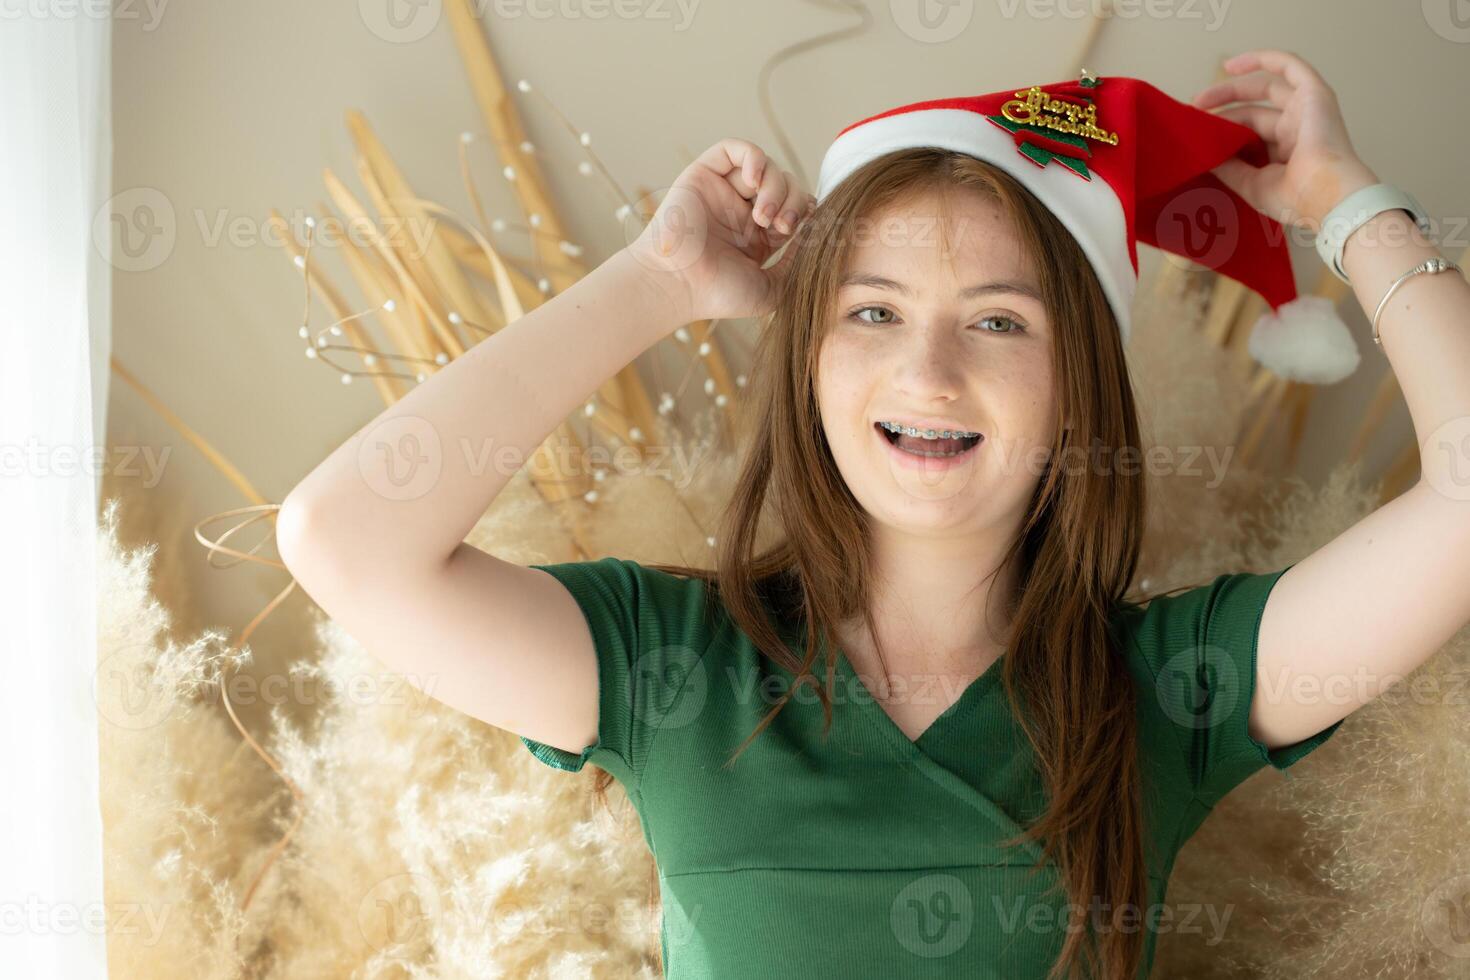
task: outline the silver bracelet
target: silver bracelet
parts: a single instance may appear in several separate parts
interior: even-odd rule
[[[1372,321],[1372,338],[1375,344],[1381,347],[1381,342],[1378,330],[1378,320],[1393,293],[1407,280],[1419,274],[1437,274],[1452,269],[1463,272],[1459,265],[1447,259],[1436,256],[1425,260],[1397,278],[1388,288],[1374,313]]]

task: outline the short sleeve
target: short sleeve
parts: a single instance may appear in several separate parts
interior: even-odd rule
[[[1283,772],[1325,742],[1340,726],[1341,720],[1294,744],[1271,749],[1251,736],[1247,726],[1256,683],[1256,655],[1260,624],[1270,590],[1292,565],[1274,572],[1223,574],[1206,586],[1151,600],[1137,615],[1130,637],[1154,679],[1154,697],[1178,745],[1160,748],[1175,753],[1195,798],[1211,807],[1246,778],[1268,765]]]
[[[579,772],[588,761],[609,772],[630,789],[640,783],[653,739],[670,700],[677,697],[683,678],[701,656],[708,640],[704,584],[701,579],[676,576],[624,559],[608,557],[597,560],[528,565],[551,575],[565,587],[577,603],[592,635],[597,660],[599,714],[596,740],[577,754],[521,736],[521,740],[537,760],[560,771]]]

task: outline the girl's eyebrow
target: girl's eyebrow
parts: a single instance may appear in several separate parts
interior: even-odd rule
[[[960,298],[968,299],[990,294],[1013,294],[1025,296],[1040,302],[1042,298],[1037,287],[1025,282],[1001,281],[992,281],[967,287],[959,293]],[[839,284],[839,288],[858,285],[893,291],[906,296],[913,296],[912,291],[902,283],[871,273],[854,272],[847,275]]]

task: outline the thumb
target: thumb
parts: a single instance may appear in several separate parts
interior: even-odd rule
[[[1230,158],[1219,165],[1212,171],[1224,185],[1243,199],[1258,212],[1282,224],[1287,224],[1293,221],[1292,203],[1288,196],[1285,181],[1285,164],[1273,162],[1260,169],[1238,158]]]
[[[1256,179],[1259,174],[1259,169],[1236,157],[1231,157],[1213,169],[1212,173],[1231,190],[1252,204],[1257,206]]]

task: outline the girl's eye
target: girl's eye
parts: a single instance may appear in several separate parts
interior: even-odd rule
[[[892,322],[890,321],[876,321],[863,318],[862,314],[870,311],[887,314],[892,317],[892,312],[883,307],[867,306],[858,309],[851,314],[851,318],[856,319],[866,323],[873,323]]]
[[[986,327],[980,327],[981,331],[1002,334],[1021,332],[1024,328],[1019,321],[1005,315],[996,314],[983,317],[978,322],[982,324],[988,321],[998,321],[1010,325],[1005,329],[994,329]],[[892,312],[886,308],[875,306],[866,306],[853,311],[849,318],[871,324],[890,323],[894,320],[875,320],[864,317],[864,313],[870,312],[880,313],[892,317]]]
[[[1019,322],[1009,316],[1001,315],[991,315],[982,318],[980,322],[983,323],[987,321],[999,321],[1009,324],[1009,328],[1002,330],[991,330],[988,332],[1005,333],[1019,332],[1024,329]]]

